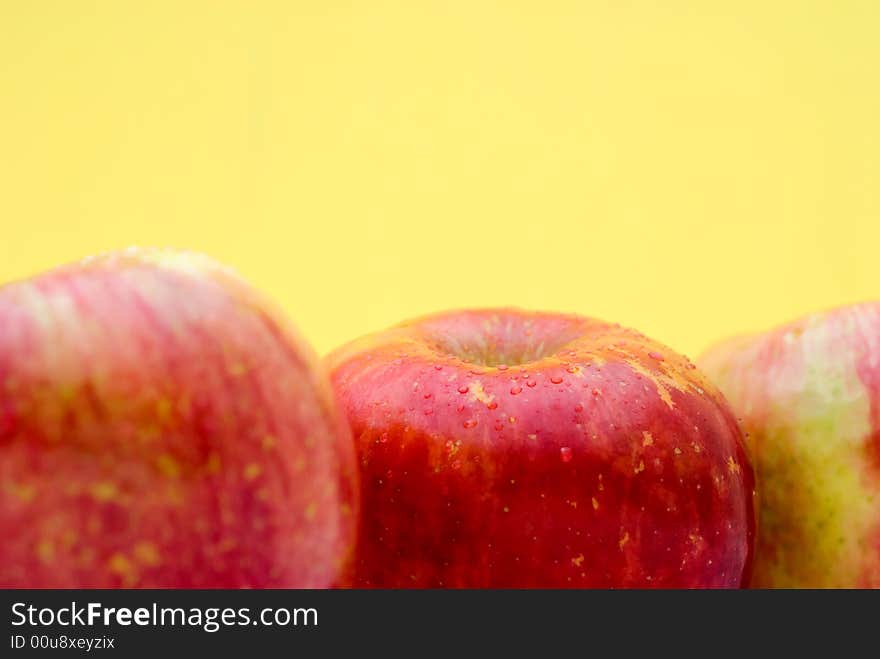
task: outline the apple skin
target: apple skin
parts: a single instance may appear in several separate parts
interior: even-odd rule
[[[754,587],[880,587],[880,303],[866,303],[814,314],[757,335],[735,338],[711,348],[700,360],[701,367],[719,385],[743,423],[757,475],[760,492],[760,527],[756,546]]]
[[[72,265],[0,289],[0,532],[0,587],[105,588],[325,587],[343,581],[352,557],[357,509],[355,447],[316,356],[265,300],[232,273],[206,257],[183,252],[128,250]]]
[[[360,587],[490,587],[494,588],[619,587],[740,587],[748,574],[754,534],[753,474],[736,420],[715,388],[686,359],[633,330],[582,317],[504,308],[443,313],[409,322],[342,347],[327,357],[333,386],[353,430],[361,467],[362,506],[354,585]]]

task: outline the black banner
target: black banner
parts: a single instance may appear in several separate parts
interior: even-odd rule
[[[802,643],[816,650],[823,639],[835,650],[853,646],[859,635],[873,634],[880,596],[867,591],[746,591],[732,592],[708,591],[223,591],[1,591],[7,633],[0,656],[16,657],[34,653],[138,656],[219,653],[254,653],[258,656],[333,655],[350,651],[415,655],[439,652],[458,654],[482,647],[496,656],[509,652],[534,652],[543,658],[572,650],[588,655],[614,648],[627,652],[669,650],[681,654],[741,648],[750,654],[774,642],[789,650]]]

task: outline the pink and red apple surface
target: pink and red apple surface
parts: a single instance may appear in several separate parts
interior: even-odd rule
[[[9,587],[323,587],[335,584],[351,559],[357,509],[355,459],[349,431],[334,405],[332,393],[315,357],[284,320],[246,284],[214,262],[192,254],[144,251],[110,255],[0,288],[0,532],[0,586]]]
[[[760,518],[753,587],[880,587],[880,303],[866,303],[815,314],[758,335],[736,338],[715,347],[700,359],[701,368],[718,384],[743,422],[759,482]]]
[[[701,363],[734,407],[690,361],[633,330],[577,316],[505,309],[453,312],[422,318],[350,343],[320,363],[283,317],[240,279],[207,258],[180,252],[130,251],[94,259],[0,288],[0,485],[0,586],[18,587],[737,587],[748,584],[753,562],[756,586],[878,585],[877,450],[880,314],[874,304],[835,312],[711,350]],[[761,524],[755,545],[754,475],[747,450],[757,468]]]

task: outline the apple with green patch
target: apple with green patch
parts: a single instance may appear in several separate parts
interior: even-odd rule
[[[758,478],[760,513],[753,585],[760,587],[880,587],[880,303],[866,303],[811,315],[762,334],[735,338],[710,349],[700,360],[701,367],[718,384],[743,422]]]
[[[443,313],[412,321],[346,345],[327,358],[331,379],[354,434],[361,466],[362,509],[354,584],[363,587],[740,587],[748,576],[754,526],[752,470],[743,449],[741,431],[719,392],[683,356],[633,330],[578,316],[505,309]]]
[[[316,357],[279,313],[238,277],[205,256],[169,251],[131,250],[95,258],[0,288],[0,583],[0,587],[29,588],[186,587],[326,587],[344,579],[353,548],[357,493],[353,443]]]

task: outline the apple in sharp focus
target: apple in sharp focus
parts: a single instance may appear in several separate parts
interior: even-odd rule
[[[242,280],[207,257],[182,252],[130,250],[87,261],[0,288],[0,573],[0,586],[17,588],[194,587],[325,587],[343,579],[353,550],[357,503],[356,468],[353,442],[316,357],[282,317]]]
[[[757,335],[735,338],[710,349],[700,360],[701,367],[719,385],[742,421],[759,481],[760,523],[755,558],[754,585],[761,587],[880,587],[880,302],[850,306],[814,314]]]
[[[579,316],[505,309],[447,312],[412,321],[346,345],[327,357],[331,380],[354,434],[361,468],[362,508],[354,584],[363,587],[740,587],[748,573],[754,532],[753,476],[736,420],[717,390],[684,358],[633,330]]]

